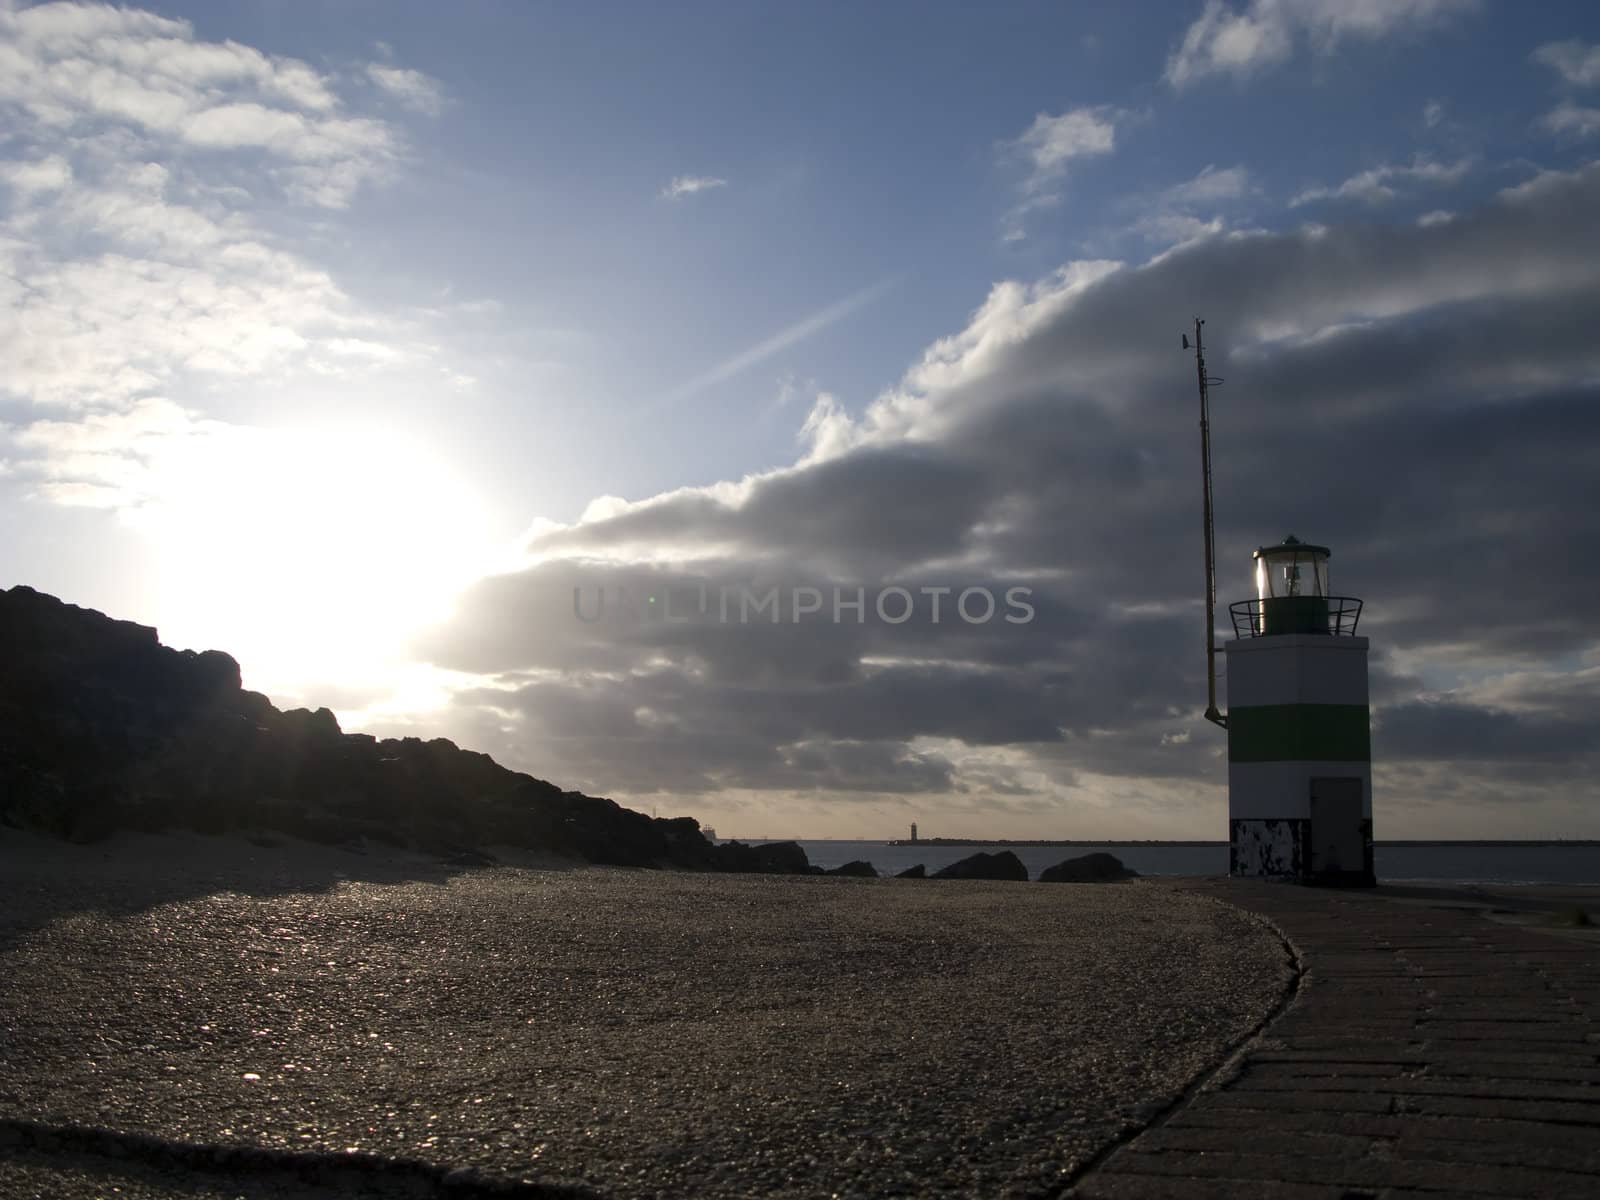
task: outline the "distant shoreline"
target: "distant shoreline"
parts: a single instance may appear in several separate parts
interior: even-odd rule
[[[1228,847],[1228,841],[1204,840],[1105,839],[991,839],[934,837],[916,839],[886,839],[880,842],[872,839],[802,838],[791,839],[800,842],[845,842],[894,846],[1013,846],[1020,847],[1125,846]],[[1579,848],[1600,846],[1600,839],[1461,839],[1457,840],[1375,840],[1375,847],[1572,847]]]
[[[1171,841],[1137,840],[1116,841],[1076,839],[1058,840],[1034,839],[993,839],[939,838],[930,838],[886,840],[883,844],[893,846],[1078,846],[1135,845],[1195,847],[1228,846],[1228,842],[1206,841]],[[828,841],[849,839],[799,839],[803,841]]]

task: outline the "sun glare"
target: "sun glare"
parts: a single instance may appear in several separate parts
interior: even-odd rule
[[[419,440],[384,430],[272,430],[223,427],[204,438],[188,440],[160,463],[160,494],[134,518],[155,545],[163,640],[178,646],[224,648],[240,659],[246,686],[305,702],[364,707],[403,663],[408,634],[446,614],[456,592],[486,570],[497,549],[486,505],[460,474]],[[324,685],[331,698],[318,701],[317,686]]]

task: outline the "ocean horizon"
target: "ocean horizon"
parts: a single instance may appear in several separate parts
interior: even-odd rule
[[[1096,851],[1113,853],[1126,865],[1146,876],[1211,876],[1228,874],[1227,842],[1085,842],[1068,845],[1032,845],[1001,841],[958,845],[859,840],[767,838],[747,841],[796,840],[813,863],[828,870],[859,859],[871,862],[881,875],[892,875],[921,863],[931,872],[980,851],[1010,849],[1023,861],[1031,877],[1059,861]],[[1381,881],[1465,884],[1545,884],[1600,885],[1600,844],[1589,842],[1519,844],[1489,841],[1474,843],[1378,842],[1374,847],[1376,871]]]

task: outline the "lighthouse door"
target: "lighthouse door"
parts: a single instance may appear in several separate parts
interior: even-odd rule
[[[1365,842],[1362,828],[1363,780],[1359,777],[1317,777],[1310,780],[1311,856],[1311,872],[1314,877],[1364,872]]]

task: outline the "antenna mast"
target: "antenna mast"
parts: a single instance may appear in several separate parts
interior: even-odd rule
[[[1227,716],[1219,711],[1216,701],[1216,653],[1214,620],[1215,594],[1214,534],[1212,503],[1212,482],[1209,437],[1209,385],[1223,383],[1222,379],[1208,376],[1203,353],[1202,328],[1205,320],[1196,316],[1194,323],[1198,386],[1200,405],[1200,430],[1203,476],[1203,519],[1204,537],[1208,702],[1204,717],[1223,728],[1227,728]],[[1186,336],[1183,348],[1189,348]]]

